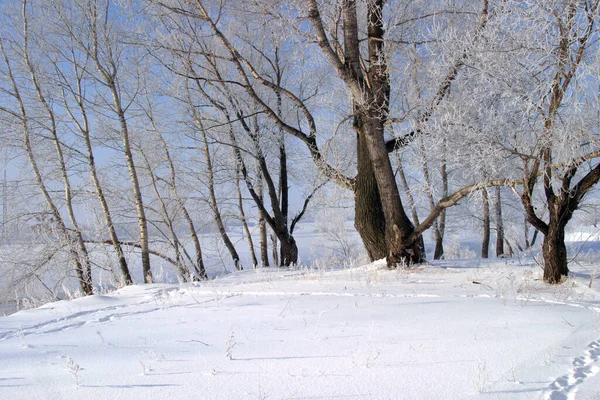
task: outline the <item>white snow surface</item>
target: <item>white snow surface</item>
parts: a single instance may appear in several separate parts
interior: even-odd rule
[[[0,318],[0,399],[420,399],[600,399],[600,295],[600,282],[589,283],[589,274],[575,268],[575,275],[560,286],[545,285],[540,278],[540,268],[532,261],[509,259],[486,262],[476,260],[439,262],[410,269],[387,270],[382,262],[346,269],[258,269],[236,273],[198,284],[161,284],[130,286],[109,294],[57,302]]]

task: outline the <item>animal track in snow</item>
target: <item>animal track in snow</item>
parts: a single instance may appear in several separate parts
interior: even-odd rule
[[[584,355],[573,359],[572,366],[568,373],[556,379],[550,386],[550,391],[546,394],[546,399],[551,400],[569,400],[574,399],[579,386],[587,379],[595,375],[600,371],[600,367],[596,364],[600,357],[600,341],[597,340],[592,342],[588,345]]]

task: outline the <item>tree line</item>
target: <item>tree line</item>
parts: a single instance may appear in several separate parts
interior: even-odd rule
[[[496,254],[506,254],[502,210],[502,188],[520,203],[526,248],[541,235],[545,282],[560,283],[568,273],[565,228],[600,178],[598,158],[600,63],[598,43],[599,0],[518,1],[514,0],[409,1],[403,0],[130,0],[8,0],[1,8],[0,124],[3,128],[4,165],[22,167],[20,178],[32,183],[31,199],[18,218],[30,225],[34,215],[52,244],[44,263],[59,253],[68,256],[82,293],[93,294],[92,270],[98,264],[88,249],[95,244],[109,248],[123,285],[134,282],[124,249],[134,248],[140,251],[144,282],[152,283],[151,254],[174,265],[182,282],[207,278],[198,224],[213,223],[233,265],[241,270],[240,257],[227,229],[228,213],[235,214],[245,234],[253,265],[289,265],[299,262],[294,230],[321,192],[335,185],[350,193],[354,203],[354,225],[371,260],[385,258],[390,268],[425,262],[424,233],[431,229],[435,243],[434,259],[444,258],[444,240],[449,208],[481,196],[483,233],[482,257],[488,257],[491,203],[497,231]],[[81,208],[96,208],[98,229],[93,233],[87,228]],[[136,223],[136,232],[119,232],[115,218]],[[259,228],[257,253],[250,226],[255,219]],[[296,205],[290,198],[292,185],[304,196]],[[166,246],[155,248],[158,236]]]

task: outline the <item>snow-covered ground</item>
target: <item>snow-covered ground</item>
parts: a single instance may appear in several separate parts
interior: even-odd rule
[[[50,303],[38,308],[0,318],[0,399],[421,399],[541,399],[598,399],[600,391],[600,297],[600,281],[589,284],[592,268],[573,264],[574,277],[563,285],[551,287],[540,281],[540,270],[533,260],[508,259],[485,262],[479,260],[445,261],[408,270],[388,270],[380,263],[345,269],[260,269],[230,274],[202,284],[159,284],[128,287],[111,294]]]

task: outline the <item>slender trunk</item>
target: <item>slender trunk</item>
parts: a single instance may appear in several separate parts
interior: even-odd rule
[[[209,145],[206,133],[200,121],[196,116],[196,122],[198,126],[204,146],[204,153],[208,177],[209,200],[214,217],[222,239],[232,258],[235,267],[238,271],[242,269],[240,258],[226,230],[217,202],[215,190],[214,174],[212,162],[212,158],[210,152]]]
[[[430,211],[433,211],[436,205],[435,200],[433,196],[432,185],[429,169],[426,156],[426,150],[422,139],[420,142],[420,155],[424,180],[426,187],[426,192],[429,203]],[[442,222],[445,226],[445,211],[443,211],[433,225],[433,234],[435,243],[434,258],[436,260],[443,258],[443,243]],[[442,220],[443,215],[444,219]]]
[[[23,52],[23,56],[38,99],[42,105],[49,119],[49,125],[48,129],[52,138],[56,152],[64,188],[65,203],[67,211],[76,239],[79,262],[83,271],[78,272],[78,277],[84,281],[80,283],[83,291],[86,295],[93,293],[90,257],[75,215],[72,202],[72,191],[63,152],[62,145],[58,136],[57,127],[54,110],[50,106],[45,96],[39,83],[37,74],[29,56],[29,52],[28,45],[29,41],[28,20],[26,9],[27,3],[23,2],[22,6],[24,43]]]
[[[176,189],[172,189],[174,190],[174,194],[188,226],[194,247],[196,256],[196,262],[194,267],[198,278],[202,280],[207,279],[207,275],[205,267],[203,260],[203,255],[201,247],[197,233],[192,219],[187,209],[184,204],[182,199],[178,195]]]
[[[416,207],[416,203],[413,195],[410,189],[402,163],[402,161],[398,155],[397,157],[398,173],[402,187],[408,200],[409,205],[411,212],[413,223],[416,227],[420,225],[420,221]],[[421,250],[422,254],[425,254],[425,248],[424,239],[422,233],[417,237],[416,241]]]
[[[183,282],[188,282],[191,276],[190,272],[183,263],[181,255],[180,244],[174,228],[173,221],[169,214],[167,205],[161,194],[157,184],[157,179],[153,171],[149,161],[144,152],[140,148],[140,152],[144,161],[150,177],[153,189],[161,207],[164,221],[169,231],[173,248],[175,253],[175,260],[179,278]]]
[[[100,204],[111,242],[117,258],[123,284],[128,285],[134,284],[133,282],[124,253],[121,246],[113,223],[112,216],[97,173],[92,143],[90,136],[90,127],[86,108],[84,102],[84,91],[82,85],[82,78],[76,63],[74,62],[77,75],[77,90],[76,101],[82,120],[81,124],[69,110],[72,119],[78,127],[83,136],[87,153],[88,165],[94,190]],[[66,95],[65,100],[66,105]]]
[[[260,244],[261,262],[263,267],[269,267],[268,245],[267,224],[263,213],[261,209],[259,209],[258,212],[259,233],[260,239]],[[263,189],[263,179],[261,174],[259,174],[257,180],[258,180],[257,187],[258,195],[261,202],[264,200]]]
[[[525,245],[525,249],[530,249],[532,245],[530,244],[529,235],[529,223],[526,215],[525,214],[524,221],[524,233]]]
[[[434,259],[437,254],[437,259],[444,259],[444,252],[443,243],[445,232],[446,221],[447,213],[445,208],[440,214],[438,221],[438,230],[440,239],[436,242],[436,246],[434,254]],[[445,136],[443,141],[442,158],[441,172],[442,186],[442,198],[448,197],[449,193],[449,189],[447,168],[446,153],[446,140]]]
[[[0,39],[0,48],[7,70],[7,75],[10,80],[15,98],[19,108],[19,115],[22,124],[25,149],[29,163],[34,173],[36,183],[46,203],[50,210],[55,222],[58,226],[59,234],[70,252],[75,268],[81,290],[85,295],[93,293],[93,288],[86,278],[82,264],[78,253],[73,247],[72,239],[61,215],[45,184],[35,156],[31,142],[29,123],[29,117],[20,93],[19,87],[13,74],[10,62],[2,42]]]
[[[240,217],[243,227],[245,233],[247,237],[250,252],[253,265],[254,268],[257,268],[258,262],[256,255],[250,230],[249,229],[243,205],[243,199],[240,185],[239,168],[236,172],[236,186],[237,192],[238,206],[240,213]]]
[[[536,243],[539,231],[540,230],[534,229],[533,237],[532,238],[531,242],[531,246],[532,248],[535,244]]]
[[[104,66],[99,55],[100,51],[99,47],[101,40],[97,37],[100,33],[98,29],[98,22],[106,24],[107,19],[103,20],[98,13],[97,4],[91,3],[89,19],[90,17],[92,39],[91,48],[86,49],[90,57],[94,60],[97,70],[101,76],[104,84],[109,88],[113,101],[113,109],[118,118],[125,159],[132,185],[134,199],[138,221],[141,256],[143,274],[145,283],[153,283],[150,261],[149,242],[147,223],[142,195],[132,152],[128,125],[125,113],[125,109],[122,104],[119,87],[117,79],[118,71],[117,61],[112,58],[112,44],[106,41],[101,42],[108,46],[108,54],[110,58],[106,62]]]
[[[111,242],[116,254],[123,282],[126,285],[130,285],[134,283],[130,273],[124,253],[122,249],[113,223],[111,214],[95,168],[94,162],[94,158],[91,147],[90,145],[88,148],[88,163],[94,188],[100,204],[108,230]],[[89,134],[86,138],[86,147],[88,146],[89,138]]]
[[[508,239],[505,239],[505,243],[508,250],[508,257],[512,257],[513,255],[513,249]]]
[[[482,189],[483,201],[483,235],[481,255],[482,258],[489,258],[490,231],[490,217],[489,200],[489,196],[486,188]]]
[[[157,129],[150,106],[147,113],[153,128],[162,146],[169,168],[170,173],[169,184],[170,188],[179,208],[181,210],[188,227],[195,251],[196,258],[193,264],[195,275],[190,277],[193,279],[199,279],[203,280],[207,278],[206,270],[204,265],[201,245],[196,231],[194,223],[178,191],[176,177],[176,171],[169,148],[161,132]]]
[[[287,227],[288,223],[289,195],[287,161],[287,155],[286,153],[284,137],[281,135],[279,151],[280,149],[280,164],[279,185],[281,216],[283,224]],[[292,251],[287,250],[292,244],[283,243],[288,241],[286,240],[280,242],[280,257],[282,261],[282,264],[286,265],[284,260],[291,260],[290,256],[294,255]],[[297,248],[295,258],[297,259]],[[295,242],[294,240],[293,245],[295,248]],[[285,248],[285,254],[283,253]]]
[[[501,191],[500,187],[495,187],[495,195],[496,199],[495,204],[496,230],[496,257],[504,257],[504,231],[502,214],[501,195]]]
[[[271,232],[270,236],[271,240],[272,252],[273,261],[274,265],[278,266],[280,265],[278,251],[277,245],[278,243],[277,235],[273,232]]]
[[[139,235],[141,250],[142,269],[145,283],[152,283],[153,279],[150,262],[149,241],[147,223],[142,195],[132,152],[128,128],[124,112],[121,105],[116,86],[111,85],[111,87],[121,129],[121,138],[123,142],[125,159],[129,172],[129,174],[133,189],[134,200],[138,219]]]

